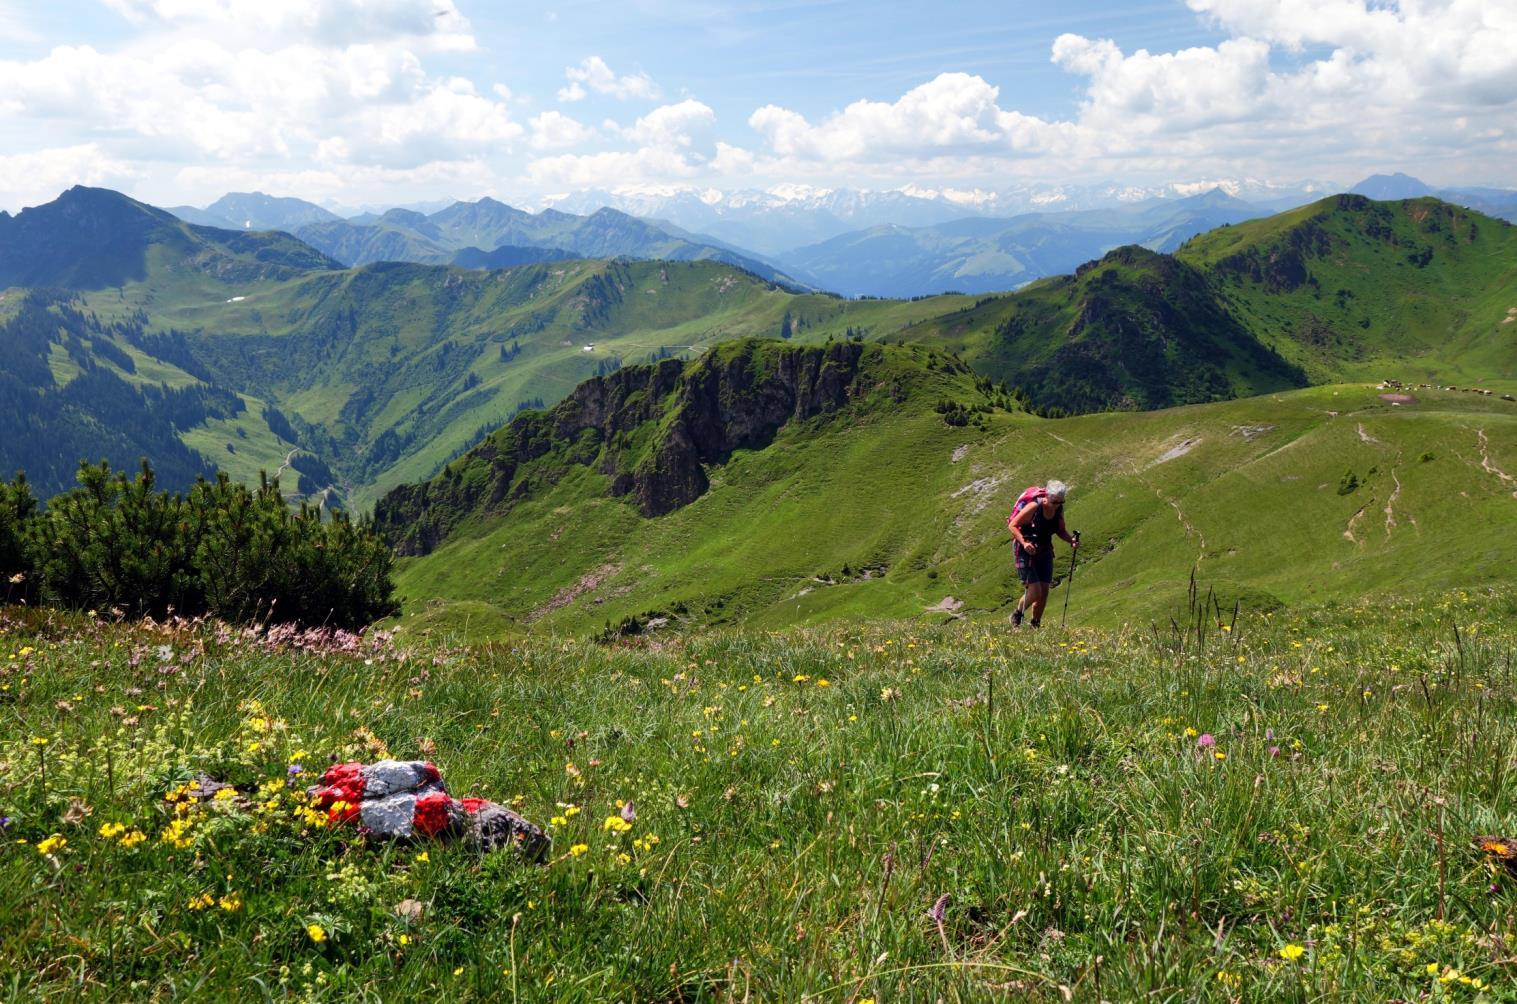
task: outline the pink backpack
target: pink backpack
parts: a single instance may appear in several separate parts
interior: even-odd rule
[[[1007,520],[1008,531],[1014,519],[1028,504],[1038,501],[1047,494],[1042,486],[1033,485],[1027,488],[1017,499]]]

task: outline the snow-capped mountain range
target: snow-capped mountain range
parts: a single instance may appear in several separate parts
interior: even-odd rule
[[[1009,217],[1029,213],[1115,208],[1156,199],[1180,199],[1218,189],[1230,196],[1272,210],[1301,204],[1343,187],[1316,182],[1285,186],[1252,179],[1220,179],[1149,186],[1112,184],[1074,185],[1037,184],[992,190],[912,186],[884,191],[789,184],[763,189],[724,190],[691,186],[631,186],[608,190],[587,190],[543,198],[540,205],[581,214],[608,206],[638,217],[662,220],[771,256],[879,225],[928,226],[973,216]]]

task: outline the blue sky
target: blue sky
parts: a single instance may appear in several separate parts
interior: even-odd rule
[[[41,202],[72,182],[110,185],[161,203],[204,203],[225,191],[251,188],[351,204],[490,194],[518,202],[579,189],[726,189],[831,186],[971,193],[1053,184],[1350,183],[1373,171],[1405,169],[1435,183],[1509,184],[1517,139],[1517,0],[1152,0],[1148,2],[712,2],[680,0],[538,4],[434,0],[68,0],[47,4],[0,0],[0,20],[11,30],[0,44],[0,209]]]

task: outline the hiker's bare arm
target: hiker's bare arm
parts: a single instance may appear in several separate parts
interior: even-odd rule
[[[1057,535],[1074,547],[1078,546],[1077,539],[1070,534],[1067,529],[1062,511],[1061,510],[1057,530]]]
[[[1018,543],[1025,549],[1031,551],[1036,547],[1026,540],[1022,532],[1026,525],[1030,523],[1035,510],[1036,504],[1026,507],[1016,514],[1010,524],[1011,533]]]

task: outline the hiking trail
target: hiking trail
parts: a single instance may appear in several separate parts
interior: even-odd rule
[[[1343,534],[1344,537],[1356,545],[1360,545],[1363,543],[1353,533],[1355,525],[1363,515],[1367,508],[1373,504],[1375,500],[1372,496],[1361,506],[1349,520]]]
[[[1172,507],[1187,536],[1192,536],[1198,539],[1198,554],[1196,562],[1197,568],[1206,556],[1206,543],[1204,535],[1187,519],[1177,501],[1166,497],[1156,488],[1155,493]]]
[[[1385,517],[1385,531],[1387,540],[1391,538],[1393,529],[1399,525],[1395,517],[1394,506],[1402,490],[1402,486],[1397,475],[1396,470],[1393,465],[1390,473],[1394,484],[1394,489],[1388,498],[1384,509]],[[1416,518],[1407,512],[1406,517],[1414,529],[1417,528]]]
[[[1481,465],[1482,469],[1496,476],[1506,485],[1513,486],[1512,496],[1517,499],[1517,479],[1493,464],[1490,459],[1488,449],[1488,441],[1484,428],[1478,428],[1477,433],[1481,457]]]

